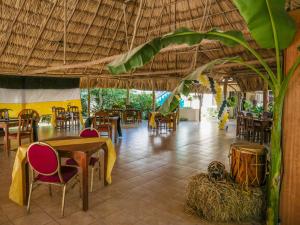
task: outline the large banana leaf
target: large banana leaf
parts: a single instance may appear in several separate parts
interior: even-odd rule
[[[244,18],[247,24],[252,36],[261,47],[266,48],[275,48],[274,35],[273,25],[278,39],[279,49],[285,49],[290,45],[293,40],[296,30],[296,26],[294,21],[288,14],[285,10],[285,0],[233,0],[243,18]]]
[[[211,61],[208,63],[199,67],[182,79],[182,80],[178,86],[176,87],[168,98],[162,105],[159,109],[159,111],[163,114],[167,114],[171,112],[178,107],[180,100],[180,98],[181,94],[182,94],[186,96],[190,93],[192,86],[196,80],[198,84],[199,76],[205,72],[209,72],[214,66],[226,63],[232,61],[237,61],[237,60],[236,56],[232,58],[228,58],[218,59]]]
[[[152,60],[152,59],[161,49],[161,45],[160,38],[156,38],[154,39],[141,45],[122,55],[118,58],[109,64],[108,67],[109,71],[113,74],[118,74],[127,72],[135,68],[141,67],[147,63]]]
[[[232,46],[237,45],[237,42],[227,37],[230,36],[241,41],[244,41],[243,34],[239,31],[232,31],[222,32],[215,29],[204,33],[196,32],[192,30],[185,28],[180,28],[174,32],[152,40],[135,48],[127,53],[124,54],[118,58],[108,65],[109,71],[113,74],[117,74],[129,72],[129,71],[143,66],[152,60],[155,55],[162,49],[172,44],[183,44],[194,45],[200,43],[203,39],[218,40],[228,46]]]

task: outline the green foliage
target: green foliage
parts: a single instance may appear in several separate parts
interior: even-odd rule
[[[96,88],[90,90],[91,104],[91,112],[95,112],[101,110],[110,109],[114,106],[118,106],[118,108],[125,109],[125,105],[127,92],[125,89],[102,89]],[[152,94],[141,93],[141,94],[130,93],[130,104],[133,108],[141,110],[145,113],[150,112],[152,108]],[[85,116],[87,115],[87,111],[88,93],[86,89],[82,89],[81,92],[81,98],[83,114]]]
[[[228,97],[227,100],[227,107],[236,107],[237,103],[237,96],[231,96],[233,97]]]
[[[247,100],[246,99],[243,105],[244,109],[249,112],[250,112],[253,107],[253,105],[251,101]]]
[[[295,22],[288,14],[285,9],[285,0],[234,0],[234,3],[245,20],[247,24],[252,36],[261,47],[266,48],[275,48],[274,33],[275,32],[278,39],[279,49],[285,49],[290,45],[293,40],[296,30]]]
[[[257,117],[260,117],[262,115],[263,111],[264,111],[263,106],[253,106],[251,110],[252,113],[256,114]]]

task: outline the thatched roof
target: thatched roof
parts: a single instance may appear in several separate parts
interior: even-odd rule
[[[222,57],[238,55],[255,64],[256,60],[240,47],[230,48],[224,46],[218,42],[207,42],[199,46],[188,47],[184,46],[175,47],[158,55],[150,64],[129,74],[120,75],[112,78],[104,66],[116,55],[126,52],[133,41],[133,46],[137,46],[152,38],[184,26],[195,30],[204,31],[216,27],[224,30],[237,29],[242,31],[251,43],[263,57],[271,63],[274,61],[274,52],[270,50],[262,50],[252,41],[244,21],[230,0],[129,0],[123,1],[101,0],[6,0],[0,2],[0,74],[51,76],[82,77],[82,87],[88,87],[85,79],[89,79],[92,86],[105,87],[126,87],[130,84],[136,88],[151,89],[154,82],[156,89],[172,89],[180,79],[194,68],[211,60]],[[233,77],[238,82],[246,78],[245,74],[254,77],[246,69],[233,64],[222,68],[215,69],[213,75],[220,79],[225,76]],[[299,6],[299,0],[289,0],[286,8],[293,9]],[[262,85],[256,85],[253,89],[261,89]],[[241,89],[248,89],[245,84]]]

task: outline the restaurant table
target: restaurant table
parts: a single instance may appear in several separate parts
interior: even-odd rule
[[[122,137],[121,125],[120,118],[119,116],[110,116],[109,119],[112,125],[113,129],[114,139],[114,143],[116,143],[118,138],[118,136]],[[87,117],[85,124],[85,128],[87,128],[91,127],[93,122],[92,122],[94,118],[95,117],[89,117],[88,119]]]
[[[104,151],[104,185],[111,183],[111,172],[116,159],[116,154],[111,139],[107,138],[100,138],[96,137],[90,138],[84,138],[76,136],[67,136],[65,137],[61,137],[44,140],[44,141],[58,151],[60,157],[72,157],[78,164],[81,169],[82,197],[82,209],[87,212],[88,208],[88,168],[90,157],[96,152],[101,149],[105,150]],[[19,147],[16,157],[13,169],[12,179],[12,183],[10,188],[9,197],[10,199],[20,205],[25,205],[27,204],[29,185],[29,171],[28,164],[26,159],[26,155],[29,145],[29,144]]]
[[[9,128],[12,127],[17,127],[19,124],[19,120],[15,118],[13,119],[6,120],[4,119],[0,119],[0,128],[3,128],[4,130],[4,151],[8,153],[6,154],[9,155],[10,151],[10,147],[9,132]],[[33,140],[34,142],[38,141],[38,132],[37,127],[38,127],[36,122],[34,120],[33,125]]]

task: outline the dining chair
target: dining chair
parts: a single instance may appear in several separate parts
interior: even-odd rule
[[[112,126],[109,118],[109,114],[108,112],[101,111],[97,112],[96,111],[93,121],[93,128],[95,128],[100,134],[101,137],[103,133],[108,135],[103,135],[105,136],[109,136],[107,137],[112,138]]]
[[[31,114],[26,108],[19,113],[18,118],[19,122],[18,123],[18,128],[17,132],[13,132],[8,134],[8,138],[11,140],[12,139],[17,140],[18,144],[18,146],[21,146],[22,142],[22,139],[29,138],[30,142],[33,142],[33,123],[35,114],[31,111]]]
[[[246,127],[245,125],[246,129],[246,133],[247,139],[250,141],[255,139],[253,139],[254,137],[254,121],[253,114],[251,113],[247,113],[246,116],[245,123]]]
[[[101,180],[101,169],[100,151],[97,152],[98,156],[96,157],[91,157],[89,163],[90,168],[91,166],[91,183],[90,192],[94,191],[93,190],[94,176],[95,170],[99,169],[99,180]],[[100,137],[98,132],[96,129],[92,128],[86,128],[80,132],[80,137],[88,138],[93,137]],[[78,165],[76,161],[73,159],[71,158],[66,160],[66,165],[78,167]],[[98,168],[97,166],[98,164]]]
[[[128,124],[132,124],[136,123],[137,118],[136,111],[130,109],[126,109],[123,116],[124,118],[124,123]]]
[[[56,128],[58,128],[59,129],[68,127],[68,122],[70,126],[70,124],[71,118],[66,111],[65,108],[61,107],[54,107],[54,109],[56,120]]]
[[[71,118],[69,119],[73,119],[74,125],[79,127],[80,125],[80,116],[79,107],[77,106],[70,106],[69,105],[68,110],[71,115],[70,116]]]
[[[45,143],[39,142],[35,142],[29,146],[27,153],[27,160],[30,166],[32,175],[31,178],[27,208],[27,212],[30,213],[30,203],[33,189],[34,185],[38,185],[43,184],[50,185],[49,190],[51,195],[51,185],[61,186],[63,189],[61,208],[61,216],[64,216],[64,212],[65,198],[67,184],[76,178],[78,174],[78,169],[75,167],[65,166],[61,166],[58,154],[56,150],[49,145]]]
[[[9,119],[9,110],[11,109],[5,109],[7,108],[3,109],[0,109],[0,119]]]

